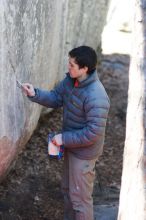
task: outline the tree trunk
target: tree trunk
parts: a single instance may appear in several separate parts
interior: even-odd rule
[[[122,181],[118,219],[119,220],[146,220],[146,153],[145,130],[146,114],[145,101],[146,83],[145,85],[146,69],[146,0],[135,0],[134,11],[133,38],[133,42],[131,62],[129,76],[128,106],[127,113],[126,137],[124,155]]]

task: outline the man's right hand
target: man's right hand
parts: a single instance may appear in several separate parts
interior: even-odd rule
[[[33,85],[28,83],[23,83],[22,86],[22,90],[26,96],[30,96],[31,97],[35,96],[35,91]]]

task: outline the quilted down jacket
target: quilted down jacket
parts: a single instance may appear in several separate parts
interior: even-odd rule
[[[67,73],[65,78],[51,91],[47,91],[35,88],[36,96],[28,98],[32,101],[47,107],[54,108],[63,107],[63,123],[62,132],[63,144],[66,150],[68,150],[76,155],[79,159],[93,159],[98,157],[102,154],[105,134],[105,129],[110,105],[110,101],[104,88],[97,75],[97,70],[92,73],[83,81],[79,83],[77,87],[75,85],[75,80],[70,77],[69,73]]]

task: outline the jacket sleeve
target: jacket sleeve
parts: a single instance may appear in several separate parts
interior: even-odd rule
[[[84,147],[89,146],[97,141],[100,136],[104,136],[105,132],[106,123],[109,109],[110,104],[108,99],[104,98],[104,100],[90,99],[92,100],[88,99],[85,103],[85,107],[84,105],[85,110],[86,120],[86,125],[83,129],[72,131],[66,131],[62,133],[63,143],[65,147],[69,148]]]
[[[35,102],[46,107],[53,108],[57,108],[62,106],[63,104],[63,91],[64,87],[63,85],[63,81],[61,81],[54,89],[50,91],[38,89],[39,88],[35,88],[35,95],[34,97],[30,97],[28,96],[29,99],[33,102]]]

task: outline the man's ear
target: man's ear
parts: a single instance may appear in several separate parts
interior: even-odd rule
[[[84,67],[83,68],[85,73],[89,72],[88,71],[88,67],[86,66]]]

